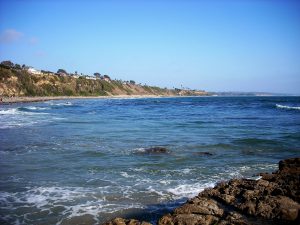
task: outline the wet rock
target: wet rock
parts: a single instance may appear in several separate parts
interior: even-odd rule
[[[152,147],[150,148],[146,148],[143,152],[143,153],[148,154],[162,154],[169,153],[168,149],[164,147]]]
[[[182,206],[174,210],[176,211],[173,211],[177,214],[194,214],[211,215],[222,216],[224,212],[225,211],[221,208],[220,207],[216,201],[208,198],[202,198],[196,197]]]
[[[152,224],[142,221],[144,222],[137,221],[139,220],[131,219],[116,218],[112,220],[103,224],[104,225],[152,225]]]
[[[182,206],[174,210],[174,212],[160,220],[159,225],[172,224],[253,224],[272,224],[274,220],[278,224],[299,224],[299,213],[300,207],[299,203],[300,171],[300,159],[289,159],[280,162],[279,170],[272,174],[263,174],[261,180],[238,179],[234,179],[228,182],[223,182],[218,184],[213,188],[205,190]],[[208,216],[212,216],[214,220],[203,220]],[[183,219],[187,219],[192,223],[185,223]],[[167,224],[165,221],[169,221]]]
[[[271,174],[261,174],[262,178],[260,180],[238,179],[233,179],[227,182],[218,183],[214,188],[207,189],[200,193],[195,197],[189,200],[183,205],[177,208],[172,212],[159,219],[158,225],[210,225],[217,224],[222,225],[235,224],[239,225],[258,224],[265,224],[269,225],[278,224],[300,224],[300,158],[295,158],[284,160],[279,162],[279,170]],[[111,222],[109,225],[118,225]],[[123,224],[128,225],[125,221]]]

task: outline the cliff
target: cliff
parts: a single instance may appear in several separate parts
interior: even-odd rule
[[[76,78],[68,75],[59,75],[46,73],[38,74],[32,74],[24,70],[20,69],[0,67],[0,96],[7,97],[40,96],[105,96],[128,95],[147,95],[170,96],[189,96],[208,95],[208,93],[203,91],[195,91],[176,89],[169,89],[137,84],[133,82],[124,82],[116,80],[110,80],[96,79],[98,80],[87,79],[83,77]]]
[[[165,215],[158,220],[158,225],[209,225],[220,224],[224,225],[235,224],[239,225],[262,224],[276,225],[283,224],[300,224],[300,158],[294,158],[285,160],[279,162],[279,170],[271,174],[266,173],[260,174],[262,178],[258,180],[240,179],[234,179],[227,182],[220,183],[213,188],[205,190],[195,197],[189,200],[183,205],[177,208],[171,213]],[[104,224],[106,225],[149,225],[149,223],[139,221],[132,219],[127,219],[117,218]]]

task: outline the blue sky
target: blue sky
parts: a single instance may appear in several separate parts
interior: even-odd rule
[[[300,1],[294,1],[259,0],[247,1],[217,1],[175,0],[123,1],[107,0],[101,1],[35,0],[0,0],[0,60],[10,60],[16,63],[30,65],[40,69],[55,71],[61,67],[69,72],[77,71],[86,74],[97,72],[109,75],[113,78],[135,81],[163,87],[186,87],[211,91],[259,91],[300,94]]]

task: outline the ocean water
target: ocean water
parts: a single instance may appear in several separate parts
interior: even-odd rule
[[[64,100],[6,105],[0,105],[0,224],[97,224],[117,216],[138,218],[154,221],[162,214],[171,210],[205,188],[210,187],[221,181],[243,177],[258,179],[257,173],[275,171],[279,160],[300,155],[300,97],[182,97],[176,98],[106,99]],[[145,149],[154,146],[161,146],[168,149],[168,153],[156,154],[147,154]]]

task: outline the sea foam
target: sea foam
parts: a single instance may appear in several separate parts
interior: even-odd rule
[[[300,110],[300,106],[288,106],[277,104],[276,105],[277,108],[285,109],[296,110]]]

